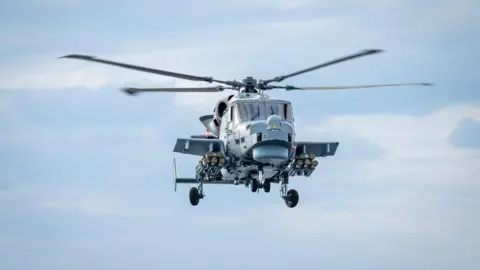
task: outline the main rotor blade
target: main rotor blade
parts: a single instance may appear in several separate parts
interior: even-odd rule
[[[315,86],[307,87],[285,86],[273,86],[273,88],[280,88],[288,90],[286,91],[299,90],[334,90],[355,89],[370,88],[387,87],[408,86],[418,85],[421,86],[430,86],[433,84],[429,83],[400,83],[398,84],[385,84],[369,85],[347,86]]]
[[[381,52],[382,52],[382,50],[376,49],[368,49],[370,50],[365,50],[355,54],[349,55],[329,61],[321,64],[304,69],[296,72],[285,75],[274,77],[276,78],[262,81],[266,84],[273,82],[280,82],[288,78],[309,72],[321,68],[338,63],[369,55],[374,54]]]
[[[211,83],[214,82],[220,83],[224,83],[228,84],[228,82],[216,80],[211,77],[204,77],[191,75],[162,70],[133,65],[124,63],[107,60],[102,59],[92,56],[72,54],[60,57],[58,58],[65,58],[76,59],[95,62],[121,67],[129,69],[161,75],[182,79],[194,81],[203,81]]]
[[[219,86],[215,87],[196,87],[174,88],[123,88],[122,90],[126,93],[131,95],[135,94],[139,92],[172,92],[183,93],[192,92],[196,93],[205,92],[220,92],[231,88],[226,88],[222,86]]]

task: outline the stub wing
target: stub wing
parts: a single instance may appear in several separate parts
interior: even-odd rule
[[[178,138],[174,148],[173,152],[192,155],[200,156],[204,156],[208,151],[225,153],[225,149],[223,141],[218,139],[209,139],[191,138],[185,139],[187,138]]]
[[[305,153],[309,154],[312,153],[317,157],[322,157],[331,156],[335,155],[337,149],[339,145],[339,142],[314,142],[298,141],[295,143],[296,147],[296,155],[303,154],[301,153]]]

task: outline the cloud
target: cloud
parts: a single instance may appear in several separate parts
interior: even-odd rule
[[[228,33],[223,33],[212,40],[197,39],[197,43],[191,41],[188,46],[178,44],[174,47],[160,50],[144,50],[136,52],[103,54],[95,56],[112,60],[202,76],[212,76],[227,80],[233,79],[247,69],[248,63],[244,56],[250,55],[266,45],[271,45],[280,38],[284,39],[302,36],[302,33],[308,34],[309,30],[323,24],[325,20],[312,20],[285,22],[271,22],[260,24],[246,24],[236,28],[237,35],[229,35],[233,29],[229,29]],[[27,63],[21,60],[1,68],[0,85],[5,89],[27,90],[46,89],[56,89],[76,87],[84,87],[95,89],[107,85],[145,85],[155,83],[167,83],[171,86],[172,78],[161,76],[76,60],[64,59],[59,60],[58,57],[67,54],[58,52],[57,54],[50,53],[29,58]],[[177,85],[192,85],[201,86],[206,84],[178,80]],[[256,42],[250,42],[243,39],[245,35]],[[282,33],[286,26],[290,31]]]
[[[112,53],[85,51],[86,45],[77,51],[57,51],[8,62],[0,69],[0,83],[3,89],[26,90],[39,90],[84,87],[91,89],[98,89],[102,87],[118,88],[126,86],[204,86],[208,84],[176,80],[160,76],[73,60],[58,60],[57,57],[69,53],[81,53],[92,54],[100,57],[163,69],[228,80],[233,79],[241,80],[245,76],[253,75],[264,78],[305,67],[334,57],[372,46],[372,42],[387,49],[390,56],[377,60],[373,57],[370,61],[372,67],[384,62],[390,68],[392,62],[409,65],[418,65],[426,71],[439,63],[463,54],[460,51],[443,56],[435,55],[429,45],[423,31],[428,31],[432,37],[445,36],[445,28],[439,27],[440,23],[449,25],[454,18],[439,18],[433,10],[449,10],[447,3],[437,6],[422,5],[422,14],[412,20],[385,22],[385,28],[379,27],[376,21],[372,21],[371,17],[364,19],[360,14],[350,18],[338,15],[308,16],[301,18],[293,16],[287,18],[266,17],[260,21],[244,20],[233,25],[221,24],[193,32],[186,33],[180,37],[171,37],[173,41],[164,46],[166,37],[148,37],[138,41],[134,39],[118,45]],[[374,74],[360,62],[342,64],[342,76],[334,66],[323,71],[323,78],[350,82],[362,77],[366,80],[376,80],[379,74]],[[227,92],[218,94],[176,94],[175,104],[182,106],[191,106],[203,110],[210,110],[213,105],[207,102],[226,96]],[[231,5],[237,6],[260,5],[282,7],[286,2],[282,0],[263,2],[236,2]],[[396,78],[391,78],[392,74],[408,75],[407,68],[396,72],[391,70],[382,76],[386,80],[390,79],[400,80],[401,75]],[[381,6],[380,9],[411,9],[408,5],[393,1],[400,6]],[[305,75],[302,84],[317,83],[317,75]],[[411,23],[417,23],[419,29],[423,24],[422,31],[412,32]],[[427,71],[420,75],[414,75],[423,80],[429,76]],[[398,42],[405,38],[416,40],[414,43]],[[364,1],[353,1],[354,5],[364,6]],[[390,26],[397,28],[394,36]],[[355,75],[345,79],[346,73]],[[55,40],[54,36],[43,39]],[[214,7],[217,2],[210,2]],[[411,57],[407,61],[406,54]],[[453,32],[463,32],[449,29]],[[318,3],[313,6],[319,8]],[[301,43],[296,41],[305,40]]]
[[[16,110],[14,106],[15,102],[15,98],[11,96],[2,96],[0,99],[0,120],[5,123],[14,121],[16,117]]]
[[[476,164],[480,158],[480,151],[471,149],[459,149],[452,146],[448,140],[449,136],[457,128],[457,123],[466,117],[470,117],[476,120],[480,119],[480,107],[470,104],[464,104],[451,106],[427,115],[419,116],[379,114],[371,115],[353,115],[333,116],[328,118],[319,126],[311,127],[311,131],[315,132],[318,136],[328,140],[335,140],[335,135],[360,137],[379,145],[385,152],[385,157],[363,164],[366,168],[363,177],[368,179],[380,181],[400,181],[436,184],[463,184],[476,185],[476,177],[480,172]],[[342,155],[342,141],[338,150],[338,157]],[[362,160],[362,153],[358,152],[358,159]]]
[[[104,198],[100,199],[94,199],[86,200],[78,202],[70,203],[66,202],[50,201],[44,203],[43,207],[54,209],[57,211],[61,211],[86,213],[90,215],[101,215],[103,216],[108,215],[112,215],[117,214],[118,208],[113,205],[112,206],[112,202]]]
[[[456,127],[457,123],[465,117],[471,117],[474,119],[480,119],[480,107],[467,104],[455,106],[440,110],[425,116],[413,116],[397,114],[357,115],[334,116],[326,120],[321,127],[313,127],[312,129],[318,132],[325,133],[346,133],[367,139],[379,145],[388,152],[389,158],[407,159],[449,157],[459,155],[461,156],[470,152],[457,151],[449,145],[446,139]]]
[[[283,11],[291,11],[300,8],[305,8],[317,4],[312,0],[300,0],[296,1],[280,0],[265,0],[261,1],[251,0],[238,0],[226,2],[220,1],[210,0],[209,2],[216,6],[228,3],[227,5],[231,7],[239,8],[243,7],[247,7],[250,9],[255,9],[255,10],[264,8],[269,9]]]
[[[29,2],[38,6],[43,7],[65,7],[72,8],[80,6],[83,3],[87,1],[81,0],[30,0]]]
[[[222,1],[216,0],[205,0],[200,7],[207,7],[208,9],[215,8],[247,8],[251,10],[265,9],[285,11],[289,11],[300,8],[310,6],[315,4],[315,1],[309,0],[301,0],[293,2],[284,0],[261,0],[263,1],[246,0],[242,1],[238,0],[229,1],[228,3]],[[40,6],[48,7],[53,6],[58,6],[75,7],[81,5],[90,5],[94,3],[94,1],[88,0],[32,0],[32,2]],[[139,5],[146,5],[148,4],[153,5],[157,4],[147,0],[141,0],[133,2]],[[188,4],[195,6],[195,2]],[[171,6],[175,4],[170,3]]]
[[[456,148],[476,148],[476,149],[480,148],[480,122],[477,120],[476,122],[472,117],[468,117],[458,122],[456,129],[452,132],[448,138],[449,142]]]

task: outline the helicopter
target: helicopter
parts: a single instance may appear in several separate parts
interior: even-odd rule
[[[384,50],[368,49],[287,74],[264,80],[258,80],[250,76],[240,81],[234,80],[226,81],[208,77],[198,76],[116,62],[86,55],[72,54],[59,57],[89,61],[186,80],[217,83],[212,87],[148,88],[122,88],[126,94],[133,95],[143,92],[222,92],[226,90],[238,91],[218,100],[214,106],[213,113],[199,117],[199,121],[206,129],[205,135],[193,135],[188,138],[178,138],[172,152],[197,156],[201,158],[195,168],[195,176],[190,178],[181,178],[177,176],[175,157],[173,160],[173,178],[174,190],[177,191],[177,184],[193,184],[189,192],[189,200],[192,206],[198,205],[200,200],[205,198],[204,184],[218,184],[243,185],[257,194],[262,188],[265,193],[270,192],[272,183],[280,185],[280,196],[289,208],[295,208],[299,201],[299,193],[294,189],[287,189],[291,177],[310,177],[319,164],[318,158],[334,157],[340,142],[314,142],[297,140],[295,129],[292,105],[290,101],[270,98],[264,91],[279,89],[288,91],[311,90],[335,90],[416,85],[428,87],[432,83],[407,83],[346,86],[319,86],[301,87],[290,85],[277,85],[283,80],[332,65],[365,56],[379,53]]]

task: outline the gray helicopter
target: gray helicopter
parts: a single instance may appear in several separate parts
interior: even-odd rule
[[[300,194],[294,189],[287,190],[290,177],[301,176],[310,177],[319,164],[317,158],[333,156],[336,152],[340,142],[310,142],[297,140],[295,130],[292,104],[288,101],[269,98],[264,92],[268,90],[283,89],[287,91],[300,90],[331,90],[396,86],[417,85],[427,86],[431,83],[407,83],[352,86],[323,86],[304,87],[273,85],[286,79],[337,63],[381,52],[381,50],[366,50],[288,74],[265,80],[257,80],[252,77],[245,78],[242,82],[217,80],[211,77],[203,77],[155,69],[106,60],[84,55],[67,55],[59,58],[67,58],[85,60],[182,79],[221,84],[213,87],[163,88],[128,88],[122,89],[128,94],[133,95],[140,92],[221,92],[225,90],[235,90],[237,94],[227,96],[217,101],[212,114],[202,116],[198,118],[208,131],[205,135],[195,135],[188,138],[178,138],[173,151],[179,153],[193,155],[201,157],[195,169],[195,178],[177,178],[175,158],[173,159],[174,173],[174,188],[175,192],[178,184],[194,184],[189,193],[190,203],[195,207],[205,196],[203,184],[220,184],[243,185],[253,192],[263,189],[266,193],[270,192],[272,182],[280,185],[280,195],[288,207],[293,208],[298,204]]]

